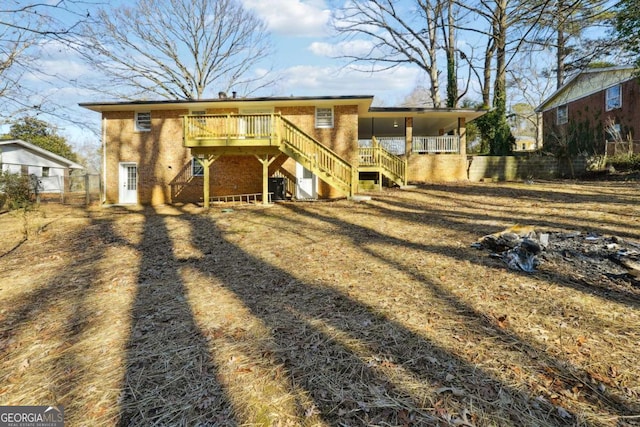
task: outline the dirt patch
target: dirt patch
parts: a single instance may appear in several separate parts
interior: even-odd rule
[[[0,404],[63,404],[69,425],[500,425],[638,425],[640,421],[640,298],[634,278],[608,264],[586,269],[584,261],[596,254],[609,263],[608,245],[640,241],[639,186],[627,182],[437,185],[373,193],[369,202],[283,203],[271,207],[249,206],[205,211],[195,206],[124,209],[76,208],[47,205],[28,215],[0,215]],[[469,245],[484,236],[502,231],[520,223],[551,236],[534,273],[510,270],[502,260]],[[579,246],[559,250],[553,244],[560,238]]]

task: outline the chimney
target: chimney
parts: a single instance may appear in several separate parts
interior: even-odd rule
[[[226,99],[227,97],[227,96],[226,92],[222,91],[221,91],[218,93],[219,99]]]

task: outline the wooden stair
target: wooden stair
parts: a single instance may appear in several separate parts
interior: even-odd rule
[[[184,135],[184,145],[191,148],[199,155],[252,154],[270,156],[279,151],[292,158],[326,183],[342,192],[349,197],[353,197],[358,184],[358,172],[379,172],[400,186],[406,185],[406,160],[392,154],[383,148],[374,138],[372,147],[363,147],[359,149],[360,163],[357,169],[333,151],[302,130],[280,114],[186,115],[183,123]],[[185,179],[189,171],[182,171],[181,178]],[[178,191],[181,183],[175,182],[175,186]]]
[[[280,151],[295,160],[322,180],[350,197],[354,195],[354,187],[353,166],[331,150],[301,130],[295,125],[288,120],[280,116],[279,119],[279,127]]]
[[[406,160],[389,152],[383,147],[373,138],[373,147],[359,147],[359,163],[358,172],[377,172],[381,173],[391,181],[400,186],[404,186],[407,184],[406,179],[406,174],[407,164]]]

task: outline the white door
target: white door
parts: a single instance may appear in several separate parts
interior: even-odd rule
[[[137,165],[134,163],[120,163],[119,182],[119,204],[138,204],[137,191]]]
[[[317,176],[300,164],[296,162],[296,174],[297,180],[296,199],[317,199]]]

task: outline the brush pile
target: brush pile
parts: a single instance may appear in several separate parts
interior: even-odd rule
[[[503,261],[509,269],[531,273],[535,272],[544,264],[548,264],[558,270],[582,280],[593,282],[598,280],[614,284],[617,287],[623,286],[640,292],[640,244],[620,237],[603,235],[592,232],[583,233],[579,231],[551,232],[536,231],[533,227],[516,225],[501,232],[486,235],[470,246],[491,251],[490,256]]]

